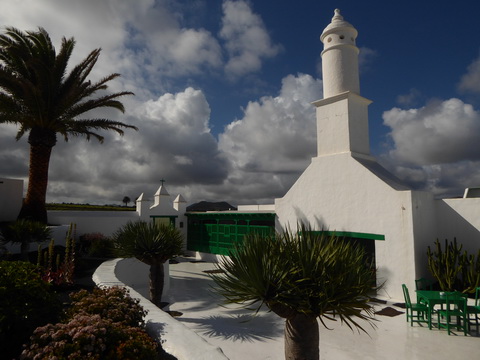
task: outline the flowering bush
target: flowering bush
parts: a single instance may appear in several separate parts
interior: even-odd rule
[[[79,360],[88,359],[123,360],[132,359],[143,360],[158,359],[159,357],[156,343],[142,328],[127,326],[122,323],[103,318],[99,315],[92,315],[78,314],[67,323],[50,324],[37,328],[34,332],[30,343],[22,353],[20,359],[60,359]]]
[[[120,322],[128,326],[144,327],[144,323],[143,319],[147,312],[139,304],[139,300],[131,298],[126,289],[118,287],[113,287],[104,289],[98,288],[94,288],[91,294],[84,289],[70,295],[72,302],[71,308],[67,312],[68,316],[72,317],[78,314],[91,315],[99,315],[103,318],[107,318],[115,322]]]

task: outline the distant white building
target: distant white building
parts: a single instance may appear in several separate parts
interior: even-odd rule
[[[150,219],[157,223],[172,224],[181,230],[181,231],[186,239],[187,233],[187,219],[185,214],[187,205],[186,201],[181,194],[177,195],[174,200],[165,187],[162,182],[162,184],[154,195],[153,204],[151,199],[146,199],[143,192],[136,200],[136,211],[140,219],[147,221]]]

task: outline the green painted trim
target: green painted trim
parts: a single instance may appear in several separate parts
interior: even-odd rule
[[[340,237],[360,238],[362,239],[381,240],[385,240],[385,236],[380,234],[362,233],[355,232],[335,231],[319,231],[319,233],[324,233],[328,235],[334,235]]]

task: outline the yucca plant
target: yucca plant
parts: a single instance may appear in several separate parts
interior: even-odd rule
[[[367,331],[357,322],[357,319],[365,320],[373,326],[373,308],[370,302],[370,296],[377,288],[372,285],[372,268],[365,260],[365,253],[362,248],[336,236],[314,231],[302,224],[296,232],[288,230],[284,233],[273,236],[263,236],[256,234],[246,235],[241,245],[237,245],[228,257],[224,257],[217,266],[222,271],[210,275],[218,286],[217,291],[226,299],[226,303],[244,304],[249,309],[256,304],[257,310],[264,304],[277,315],[286,319],[285,328],[285,359],[319,359],[319,332],[317,318],[327,328],[325,320],[339,320],[351,328]]]
[[[183,236],[178,229],[171,225],[159,224],[155,224],[152,222],[137,221],[128,223],[118,230],[113,236],[114,247],[117,255],[121,257],[134,257],[150,266],[149,274],[150,278],[149,288],[150,294],[150,299],[155,305],[160,306],[164,285],[164,271],[163,264],[168,260],[179,255],[183,255]]]
[[[20,219],[13,222],[4,228],[3,233],[4,241],[7,242],[20,244],[21,259],[28,262],[28,255],[31,243],[35,242],[40,243],[47,241],[51,238],[51,229],[41,222],[24,219]]]

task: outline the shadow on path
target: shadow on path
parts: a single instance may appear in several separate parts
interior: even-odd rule
[[[220,337],[228,340],[245,342],[264,341],[275,339],[282,336],[283,332],[283,323],[280,318],[277,320],[269,316],[263,316],[239,315],[229,316],[214,315],[203,318],[186,318],[182,317],[178,319],[182,322],[190,323],[194,323],[198,332],[205,336],[212,337]]]

